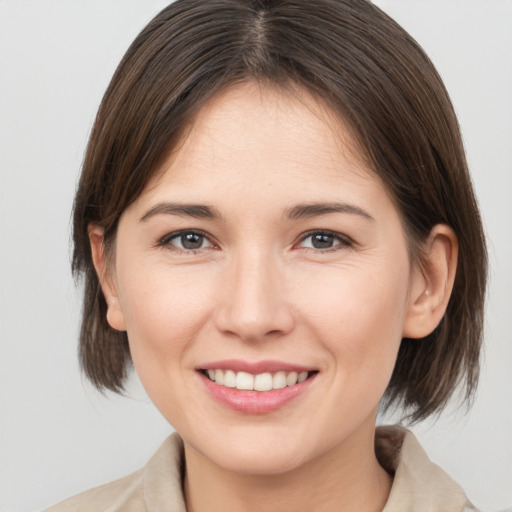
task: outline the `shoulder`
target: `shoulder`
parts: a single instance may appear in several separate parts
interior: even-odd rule
[[[427,512],[477,512],[476,508],[471,504],[461,487],[443,470],[429,459],[427,455],[412,432],[400,426],[386,426],[377,428],[375,448],[379,463],[391,474],[395,476],[387,504],[383,512],[403,512],[413,510],[421,510]]]
[[[114,507],[113,510],[118,510],[121,506],[123,511],[140,510],[143,503],[143,470],[138,471],[121,479],[100,486],[81,493],[62,502],[48,509],[46,512],[96,512]]]
[[[143,468],[118,480],[96,487],[65,500],[49,508],[44,512],[99,512],[103,511],[114,512],[139,512],[143,510],[161,510],[164,502],[168,510],[172,512],[181,512],[185,510],[181,482],[181,473],[183,453],[181,440],[176,433],[167,438],[150,460]]]

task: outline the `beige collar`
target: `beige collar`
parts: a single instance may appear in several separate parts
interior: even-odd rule
[[[430,460],[413,434],[402,426],[383,426],[376,429],[375,451],[380,464],[395,477],[387,503],[382,512],[463,512],[476,511],[459,485],[454,481],[438,466]]]
[[[476,510],[468,500],[462,489],[438,466],[431,462],[412,433],[400,426],[377,427],[375,445],[377,457],[380,463],[394,478],[389,498],[383,512],[467,512]],[[183,442],[177,434],[172,434],[144,468],[144,497],[148,512],[186,512],[181,486],[183,457]]]

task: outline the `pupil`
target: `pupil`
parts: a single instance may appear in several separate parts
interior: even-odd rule
[[[181,240],[182,246],[186,249],[192,250],[201,248],[203,241],[203,236],[199,234],[193,233],[189,233],[181,235]]]
[[[327,234],[316,234],[313,236],[312,243],[313,247],[320,249],[332,247],[333,243],[333,235]]]

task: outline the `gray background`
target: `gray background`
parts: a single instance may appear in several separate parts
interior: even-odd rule
[[[101,96],[122,54],[144,24],[168,2],[161,0],[0,0],[0,487],[0,511],[26,512],[40,509],[71,494],[121,476],[141,466],[171,429],[145,396],[136,378],[131,379],[129,399],[96,393],[80,376],[76,356],[79,299],[69,272],[69,223],[71,202],[87,137]],[[468,416],[447,412],[433,427],[431,422],[414,428],[432,458],[461,483],[472,500],[485,510],[498,510],[512,505],[512,206],[512,6],[511,0],[383,0],[376,2],[416,37],[436,63],[452,96],[461,124],[489,238],[492,269],[486,332],[486,358],[478,400]]]

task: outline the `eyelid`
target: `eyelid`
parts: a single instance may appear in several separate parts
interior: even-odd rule
[[[193,254],[206,249],[218,249],[219,246],[210,234],[200,229],[194,228],[180,229],[166,234],[158,240],[156,246],[171,248],[177,252],[189,253]],[[311,250],[315,252],[325,252],[334,251],[339,248],[350,247],[354,245],[354,241],[346,235],[329,229],[313,229],[301,234],[293,245],[294,248],[300,245],[309,238],[315,235],[329,235],[339,242],[331,247],[326,248],[302,247],[302,249]],[[197,249],[184,249],[170,243],[187,233],[190,233],[202,236],[211,245]]]
[[[307,249],[312,250],[316,252],[327,252],[336,250],[341,247],[350,247],[354,245],[354,241],[348,236],[338,232],[326,229],[313,229],[301,234],[298,239],[293,245],[295,247],[299,245],[312,236],[320,234],[332,236],[341,243],[325,249],[320,249],[309,247],[302,247],[303,249]]]
[[[169,248],[172,247],[172,249],[178,252],[189,253],[193,254],[197,252],[202,250],[214,248],[218,248],[218,244],[214,240],[212,236],[206,232],[200,229],[190,228],[186,229],[181,229],[168,233],[159,239],[156,246]],[[197,249],[186,249],[171,245],[171,242],[176,239],[183,235],[189,233],[199,235],[205,238],[211,246]]]

